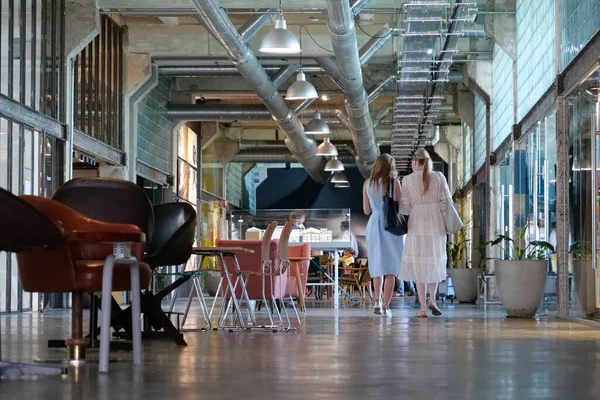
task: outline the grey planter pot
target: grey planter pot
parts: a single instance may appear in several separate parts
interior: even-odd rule
[[[456,299],[461,303],[468,303],[472,304],[476,302],[478,298],[477,280],[482,270],[475,268],[450,268],[448,272],[452,281]]]
[[[592,260],[574,260],[572,261],[575,290],[577,297],[577,310],[589,316],[594,314],[596,310],[595,287],[595,271],[592,267]]]
[[[208,274],[204,277],[205,281],[205,289],[208,293],[211,296],[215,296],[217,292],[218,286],[221,278],[220,273],[216,272],[214,273],[210,273]]]
[[[534,316],[538,307],[543,299],[544,291],[548,268],[548,260],[521,260],[517,261],[497,260],[494,262],[499,296],[508,317],[525,318],[530,318]]]

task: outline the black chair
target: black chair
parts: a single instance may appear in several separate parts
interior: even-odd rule
[[[53,200],[57,201],[90,218],[105,222],[125,224],[131,224],[139,227],[146,235],[146,247],[149,247],[154,229],[154,213],[152,205],[142,188],[131,182],[112,178],[77,178],[64,183],[53,196]],[[98,318],[99,298],[90,292],[90,348],[99,348],[97,337],[99,333]],[[113,298],[111,316],[113,328],[117,331],[125,328],[131,338],[131,326],[129,321],[124,324],[120,324],[122,309]],[[126,350],[131,350],[131,344],[115,342],[110,348]],[[64,347],[64,341],[49,340],[49,347]]]
[[[154,271],[153,278],[163,275],[158,271],[160,267],[181,265],[187,263],[191,256],[196,232],[196,212],[190,204],[183,202],[158,205],[154,207],[155,229],[150,246],[146,254],[145,262],[149,264]],[[162,309],[162,301],[168,294],[177,289],[192,277],[188,274],[182,274],[177,280],[154,295],[150,289],[142,295],[142,306],[144,310],[145,324],[145,336],[149,338],[157,338],[170,337],[179,345],[186,345],[182,334],[172,324],[166,313]]]

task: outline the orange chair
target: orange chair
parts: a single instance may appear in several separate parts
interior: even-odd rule
[[[66,341],[70,360],[80,360],[85,358],[85,349],[89,341],[83,337],[83,292],[97,292],[103,290],[103,276],[105,259],[113,254],[113,243],[132,243],[131,255],[140,261],[143,257],[145,236],[141,229],[133,225],[106,223],[88,218],[68,207],[50,199],[34,196],[22,196],[18,198],[0,188],[0,219],[4,225],[0,233],[0,250],[16,252],[17,256],[20,281],[25,291],[45,293],[66,292],[72,293],[72,337]],[[116,291],[131,290],[130,272],[130,265],[115,263],[112,276],[112,289]],[[150,283],[150,267],[139,261],[139,283],[143,288]]]

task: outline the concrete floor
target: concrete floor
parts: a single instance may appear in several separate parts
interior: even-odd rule
[[[405,397],[415,399],[600,399],[600,329],[549,317],[527,320],[506,320],[498,307],[485,314],[475,306],[444,306],[442,318],[416,319],[409,299],[395,299],[393,305],[394,316],[391,320],[372,315],[369,305],[357,308],[347,306],[337,311],[323,305],[308,310],[305,327],[297,332],[234,332],[186,333],[189,347],[181,348],[167,341],[146,341],[144,345],[144,364],[142,368],[132,368],[128,353],[113,353],[124,362],[111,363],[109,376],[97,376],[97,364],[91,362],[78,369],[71,369],[67,378],[42,378],[35,380],[0,380],[0,399],[163,399],[333,399],[380,399]],[[61,357],[64,353],[59,350],[47,350],[45,340],[68,336],[70,321],[68,311],[50,310],[43,314],[2,315],[2,360],[7,361],[31,362],[34,357]],[[96,357],[98,352],[90,351],[89,357]]]

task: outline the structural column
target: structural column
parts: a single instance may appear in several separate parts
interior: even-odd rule
[[[556,139],[558,156],[557,161],[556,192],[556,218],[557,244],[556,249],[558,261],[558,300],[557,309],[559,318],[567,317],[569,313],[569,275],[568,268],[569,224],[570,220],[569,211],[569,138],[567,108],[566,100],[564,96],[558,96],[556,103],[557,112],[556,129]]]

